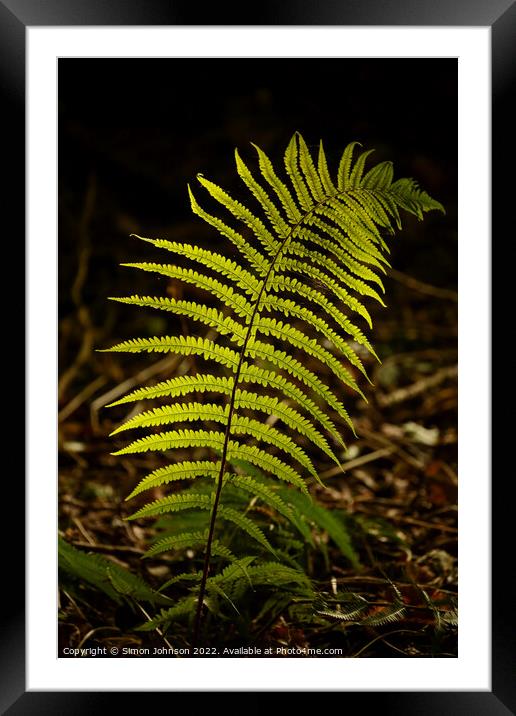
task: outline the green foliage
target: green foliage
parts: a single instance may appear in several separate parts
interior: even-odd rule
[[[117,603],[137,601],[145,601],[154,605],[170,604],[170,599],[156,592],[139,576],[132,573],[110,560],[99,555],[80,551],[59,536],[58,541],[58,561],[59,569],[71,578],[76,586],[86,586],[100,590]]]
[[[136,237],[195,267],[149,261],[123,265],[177,281],[196,290],[193,299],[130,295],[112,300],[166,312],[208,327],[211,335],[150,336],[123,341],[109,349],[116,352],[155,352],[191,357],[191,373],[135,390],[111,405],[167,398],[170,402],[132,415],[112,433],[125,433],[126,430],[146,430],[148,433],[115,452],[116,456],[150,451],[164,452],[168,462],[142,479],[129,497],[170,484],[173,493],[147,503],[130,520],[177,512],[181,530],[162,537],[148,552],[148,556],[207,545],[204,579],[212,557],[231,562],[222,572],[210,575],[203,586],[201,573],[187,573],[186,583],[202,581],[199,598],[216,614],[224,600],[236,608],[236,601],[246,589],[269,584],[314,594],[307,575],[296,567],[295,534],[314,545],[314,529],[337,545],[343,556],[357,567],[358,558],[344,524],[328,510],[313,503],[307,488],[307,477],[320,480],[310,455],[320,453],[338,463],[335,448],[344,446],[343,427],[355,432],[345,403],[350,395],[364,396],[356,379],[359,372],[369,380],[357,347],[378,358],[364,331],[372,327],[365,299],[374,299],[384,306],[381,275],[389,265],[387,238],[401,227],[399,207],[421,219],[426,211],[444,209],[410,179],[394,179],[390,161],[380,163],[366,171],[366,160],[371,150],[361,152],[355,160],[356,141],[346,147],[333,180],[321,142],[316,163],[299,132],[293,135],[284,157],[286,179],[282,179],[260,147],[255,175],[236,151],[237,173],[249,191],[249,207],[200,174],[197,181],[215,203],[220,204],[222,219],[203,209],[188,187],[192,211],[220,234],[217,248],[227,239],[239,253],[239,258],[177,241]],[[154,620],[156,625],[191,615],[196,595],[190,594]],[[269,519],[278,522],[274,548],[253,512],[256,503],[269,511]],[[235,556],[220,521],[233,523],[244,545],[244,556]],[[202,515],[193,526],[181,515],[186,511]],[[176,459],[177,451],[191,450],[192,460]],[[215,402],[201,401],[191,395],[215,394]],[[178,492],[176,482],[195,481]],[[177,423],[194,423],[192,428],[176,428]],[[382,615],[386,621],[397,617],[395,612]],[[264,554],[274,555],[276,562],[264,561]],[[209,365],[198,372],[198,359]]]

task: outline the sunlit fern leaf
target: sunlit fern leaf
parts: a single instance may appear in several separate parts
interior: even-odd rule
[[[172,353],[184,355],[198,355],[207,360],[213,360],[236,372],[239,362],[238,353],[226,347],[222,347],[210,340],[199,337],[170,336],[168,337],[158,337],[133,339],[114,346],[108,351],[115,352],[127,352],[131,353],[144,352]]]
[[[302,247],[303,254],[313,258],[310,244],[313,243],[330,254],[329,258],[334,257],[333,261],[334,265],[336,258],[343,266],[365,282],[371,281],[377,284],[383,293],[386,292],[381,278],[370,267],[360,262],[349,253],[339,244],[322,236],[318,233],[308,228],[304,228],[295,233],[301,238],[307,241],[306,246],[297,242],[291,242],[286,248],[286,252],[293,253],[293,245],[297,250],[298,255]],[[363,283],[360,285],[363,292],[365,284]]]
[[[152,386],[137,389],[105,407],[112,407],[142,400],[148,400],[165,397],[175,397],[184,396],[193,392],[208,392],[223,393],[230,396],[233,385],[233,378],[222,377],[209,374],[199,374],[195,375],[179,376],[178,377],[162,381]]]
[[[320,178],[305,141],[299,133],[296,133],[299,151],[299,164],[307,185],[315,202],[323,202],[326,198],[327,194],[323,188]]]
[[[218,518],[231,521],[267,551],[271,546],[251,518],[224,503],[224,486],[234,481],[234,489],[246,490],[285,518],[291,507],[306,540],[310,535],[310,522],[325,530],[353,563],[357,559],[343,525],[330,513],[301,496],[308,493],[306,477],[318,475],[309,445],[338,463],[332,444],[346,445],[341,432],[354,429],[348,397],[363,394],[356,375],[368,373],[354,342],[378,358],[364,330],[372,324],[366,304],[370,298],[383,304],[381,274],[387,272],[390,236],[401,226],[399,208],[421,217],[427,210],[445,210],[411,179],[394,179],[392,163],[384,161],[369,167],[371,149],[355,152],[358,142],[347,144],[333,179],[321,142],[316,161],[309,146],[297,131],[286,147],[283,175],[260,147],[255,146],[258,161],[252,164],[236,151],[236,168],[247,197],[230,193],[199,173],[196,180],[218,210],[206,211],[188,186],[192,212],[221,237],[215,250],[167,238],[137,238],[195,267],[141,261],[124,265],[194,288],[194,297],[138,295],[115,298],[118,302],[173,314],[189,324],[188,335],[149,336],[122,341],[109,350],[116,352],[176,354],[189,373],[133,390],[111,403],[115,406],[142,400],[169,399],[166,403],[125,419],[113,434],[136,428],[151,432],[113,453],[121,455],[163,451],[170,462],[148,474],[131,493],[132,497],[152,488],[208,479],[208,493],[186,489],[145,505],[130,518],[152,517],[168,511],[197,510],[210,512],[205,565],[209,565],[211,552],[221,548],[213,541]],[[265,473],[268,480],[290,485],[288,492],[304,499],[297,505],[253,476],[252,468]],[[160,426],[194,421],[195,428],[157,432]],[[196,451],[192,459],[174,459],[175,449]],[[178,617],[187,613],[192,603],[185,600],[172,613]],[[229,468],[243,464],[251,468],[236,478]],[[199,323],[209,327],[211,337],[196,335]],[[191,394],[211,393],[216,397],[205,401]],[[236,594],[219,585],[230,600]],[[200,360],[208,362],[208,368],[198,369]],[[201,588],[199,605],[207,599]],[[220,596],[212,594],[212,608]]]
[[[366,268],[373,266],[381,272],[386,273],[385,261],[379,260],[373,256],[362,247],[360,243],[353,240],[337,226],[336,226],[327,217],[319,215],[314,215],[308,225],[312,230],[316,229],[322,232],[322,239],[328,238],[333,240],[344,252],[357,262]],[[315,243],[318,243],[317,237],[318,232],[313,232],[309,239]]]
[[[122,264],[122,266],[140,269],[145,271],[159,274],[172,279],[177,279],[186,283],[191,284],[208,292],[232,310],[238,315],[243,316],[252,315],[252,309],[251,305],[246,297],[237,292],[230,286],[214,278],[190,269],[186,269],[172,265],[167,265],[147,262],[145,263],[130,263]],[[127,298],[121,302],[132,303]],[[119,300],[115,296],[110,300]]]
[[[329,172],[328,165],[326,157],[323,146],[322,140],[321,139],[319,144],[318,161],[318,169],[319,175],[325,191],[327,195],[334,195],[337,191],[335,186],[332,180]]]
[[[350,186],[350,170],[351,172],[353,154],[355,146],[362,146],[360,142],[354,141],[347,145],[340,160],[338,171],[338,189],[342,191],[344,190],[348,190]]]
[[[238,265],[235,261],[228,259],[222,255],[198,247],[194,245],[168,241],[168,240],[146,238],[136,235],[132,235],[159,248],[163,248],[170,252],[183,256],[212,270],[217,272],[230,279],[240,288],[253,299],[257,298],[260,288],[260,281],[251,273]]]
[[[244,326],[232,319],[224,316],[222,312],[206,305],[190,301],[172,299],[165,297],[135,296],[128,297],[110,297],[110,300],[166,311],[185,316],[193,320],[204,323],[216,329],[221,335],[233,334],[235,339],[242,342],[245,331]],[[226,294],[224,302],[241,315],[249,316],[253,313],[247,301],[239,301],[233,292],[230,298]]]
[[[320,345],[317,340],[309,337],[304,333],[287,323],[271,318],[263,317],[257,323],[257,329],[260,333],[271,336],[290,343],[292,347],[305,352],[309,355],[316,358],[322,363],[330,368],[335,375],[346,385],[359,394],[365,399],[365,397],[352,376],[346,368],[325,348]]]
[[[126,497],[126,501],[130,499],[144,491],[155,488],[174,481],[187,480],[192,480],[198,477],[210,477],[214,478],[218,475],[219,467],[218,462],[212,461],[185,461],[170,464],[164,467],[158,468],[143,478],[134,489],[131,494]]]
[[[235,156],[238,174],[252,193],[262,206],[272,225],[275,231],[280,234],[288,233],[289,229],[288,223],[283,217],[277,207],[263,188],[253,177],[250,171],[240,157],[237,150],[235,150]]]
[[[268,311],[276,311],[282,313],[286,316],[294,316],[307,324],[309,330],[312,328],[321,334],[333,344],[333,349],[343,354],[352,365],[358,368],[363,375],[369,380],[367,373],[361,360],[357,354],[343,338],[320,317],[310,310],[303,306],[301,306],[294,301],[276,296],[271,295],[262,301],[261,307]]]
[[[341,401],[339,401],[335,395],[318,377],[315,373],[307,368],[298,360],[292,357],[291,353],[274,349],[272,345],[263,343],[255,339],[247,349],[247,353],[253,358],[261,358],[268,361],[281,370],[285,371],[306,385],[317,396],[325,401],[329,407],[339,414],[346,422],[355,435],[352,422],[348,413]]]
[[[202,209],[197,202],[189,186],[188,191],[190,199],[192,211],[209,224],[218,230],[221,235],[229,239],[246,259],[253,269],[261,276],[266,275],[268,270],[269,264],[268,259],[253,247],[236,231],[218,218],[209,214]]]
[[[385,307],[384,302],[377,292],[366,283],[360,279],[353,276],[346,271],[333,260],[327,256],[313,249],[303,245],[296,241],[292,241],[286,251],[300,257],[305,258],[310,262],[326,268],[336,278],[360,295],[369,296],[373,298]],[[302,236],[308,238],[312,235],[307,230]]]
[[[298,150],[297,137],[295,134],[290,141],[287,147],[284,158],[285,167],[297,195],[298,201],[303,213],[310,212],[314,206],[314,202],[306,185],[298,164]]]
[[[338,464],[340,464],[337,458],[329,446],[325,437],[315,428],[311,422],[296,410],[274,396],[263,395],[248,391],[239,389],[236,393],[235,400],[235,409],[240,407],[262,412],[269,416],[276,416],[295,433],[308,438],[312,443],[320,448],[327,455]]]
[[[293,400],[302,408],[312,416],[336,439],[342,441],[334,423],[327,415],[307,394],[304,390],[283,376],[269,369],[264,369],[256,365],[246,363],[242,364],[240,374],[240,381],[247,383],[256,383],[270,389],[274,389],[281,393],[287,399]]]
[[[310,263],[286,257],[278,261],[280,269],[297,273],[297,274],[306,275],[315,281],[320,285],[325,287],[326,291],[333,294],[333,299],[342,302],[349,309],[360,315],[367,323],[372,328],[372,323],[370,314],[360,301],[350,294],[348,290],[328,274]]]
[[[203,174],[198,174],[197,177],[201,185],[205,187],[214,199],[215,199],[233,214],[234,218],[243,222],[253,231],[255,236],[260,242],[269,254],[273,257],[280,249],[280,244],[268,230],[259,217],[255,216],[252,212],[239,202],[235,200],[228,194],[214,183],[204,178]]]

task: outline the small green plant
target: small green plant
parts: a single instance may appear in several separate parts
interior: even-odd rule
[[[401,228],[400,207],[422,219],[424,211],[445,210],[411,179],[393,180],[392,162],[382,162],[365,172],[365,163],[372,150],[363,151],[354,159],[358,141],[346,146],[333,181],[321,142],[316,164],[303,138],[296,132],[288,145],[284,159],[287,180],[281,178],[264,152],[257,146],[260,184],[236,151],[236,171],[252,195],[255,207],[246,206],[200,174],[197,181],[226,212],[226,219],[202,209],[189,186],[192,211],[218,232],[217,249],[225,238],[239,251],[230,257],[197,245],[161,239],[139,238],[191,263],[186,267],[171,263],[136,263],[122,264],[194,286],[193,292],[207,296],[212,303],[159,296],[127,296],[111,300],[169,312],[210,327],[208,336],[174,335],[129,339],[108,350],[119,352],[160,352],[195,358],[188,373],[132,392],[111,405],[164,398],[172,401],[131,417],[113,432],[150,428],[150,433],[114,453],[120,455],[157,451],[166,452],[169,461],[143,478],[127,499],[164,485],[175,486],[170,493],[145,504],[128,518],[139,519],[176,513],[178,527],[157,541],[147,555],[202,548],[204,557],[201,570],[177,574],[160,589],[187,583],[189,592],[145,627],[150,629],[186,617],[194,617],[194,643],[199,637],[204,606],[217,615],[221,599],[238,611],[238,600],[247,589],[263,585],[285,588],[300,599],[314,599],[313,585],[296,558],[296,546],[312,540],[310,525],[318,521],[351,562],[358,562],[344,525],[328,510],[312,503],[307,484],[309,479],[321,481],[306,448],[311,445],[339,465],[338,452],[345,444],[340,432],[344,425],[355,434],[345,401],[352,392],[364,396],[357,382],[359,372],[369,380],[361,358],[365,351],[378,358],[363,330],[373,326],[363,298],[384,302],[382,276],[389,265],[387,238]],[[252,512],[256,504],[263,505],[277,525],[273,543],[262,512],[257,520]],[[368,605],[352,603],[337,615],[348,619]],[[398,598],[385,620],[394,619],[403,611]],[[191,450],[190,460],[175,460],[176,450]],[[191,481],[187,489],[175,490],[176,482]],[[209,370],[197,370],[199,358],[211,366]],[[240,535],[238,555],[234,553],[235,533]],[[230,565],[214,571],[213,561]],[[337,614],[323,605],[320,614]],[[194,427],[174,427],[182,423],[194,423]],[[204,394],[216,395],[214,400],[204,400]],[[325,382],[324,371],[329,371],[331,379]]]

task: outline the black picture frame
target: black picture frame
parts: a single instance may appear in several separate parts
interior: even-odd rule
[[[25,50],[26,28],[35,26],[112,25],[291,25],[482,26],[492,28],[492,142],[493,164],[492,202],[493,215],[492,236],[502,233],[503,206],[509,206],[510,183],[504,181],[503,168],[507,163],[507,153],[514,145],[513,136],[516,122],[511,103],[511,89],[516,86],[516,4],[507,0],[484,2],[436,0],[364,0],[360,3],[329,1],[310,4],[301,0],[262,0],[255,10],[243,3],[235,10],[215,4],[201,12],[203,23],[198,23],[200,10],[195,4],[160,0],[0,0],[0,83],[3,136],[13,150],[10,157],[3,156],[3,175],[9,179],[7,207],[3,219],[4,235],[22,247],[21,229],[25,208]],[[492,692],[348,692],[345,697],[347,710],[355,701],[361,707],[378,708],[382,713],[411,714],[489,714],[494,716],[516,712],[516,674],[514,602],[505,546],[512,543],[511,501],[507,498],[501,475],[493,490],[492,671]],[[80,714],[118,705],[121,694],[89,692],[25,692],[25,650],[24,567],[20,558],[23,543],[18,524],[16,533],[17,549],[11,549],[7,540],[2,551],[4,594],[8,599],[0,615],[0,712],[14,716],[30,714]],[[18,465],[15,479],[10,479],[10,498],[20,511],[24,501],[24,486]],[[130,697],[136,707],[146,697],[131,693]],[[19,390],[14,391],[12,404],[20,402]]]

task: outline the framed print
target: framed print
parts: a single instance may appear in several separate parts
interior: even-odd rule
[[[27,482],[8,481],[26,507],[26,612],[22,609],[23,551],[20,526],[6,557],[16,605],[5,615],[1,641],[3,713],[84,712],[103,705],[112,692],[339,691],[396,713],[508,713],[515,708],[510,600],[495,558],[491,580],[491,498],[495,555],[503,553],[509,505],[490,483],[490,131],[493,143],[493,217],[508,191],[500,170],[513,125],[507,103],[514,77],[514,7],[393,7],[346,10],[264,6],[262,18],[192,16],[157,3],[99,6],[2,2],[0,6],[7,134],[20,149],[6,170],[11,178],[8,222],[25,210],[27,235]],[[340,346],[347,368],[332,354]]]

